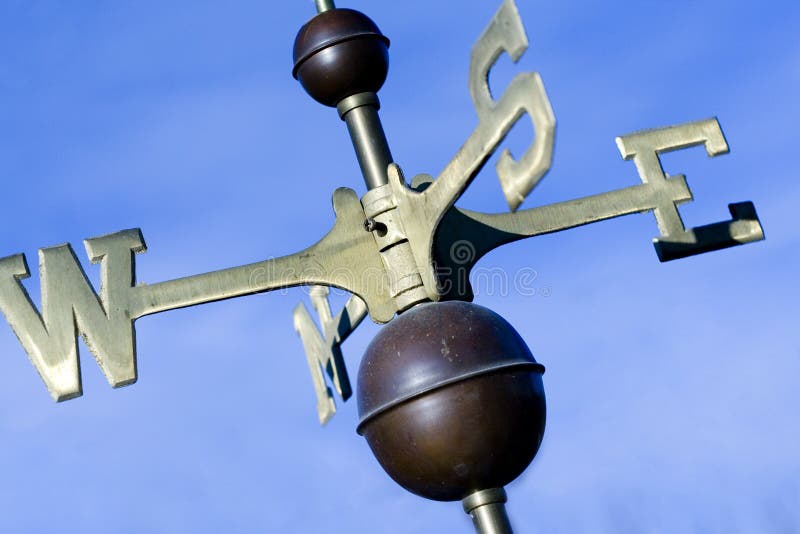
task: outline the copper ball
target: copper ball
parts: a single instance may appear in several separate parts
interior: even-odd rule
[[[358,11],[350,9],[332,9],[318,14],[301,28],[294,43],[294,61],[293,76],[300,81],[305,90],[317,101],[328,106],[335,106],[343,99],[358,93],[379,91],[385,81],[388,71],[388,51],[389,41],[370,18]]]
[[[491,310],[471,303],[452,301],[419,305],[396,318],[380,331],[368,347],[359,369],[357,393],[360,422],[357,431],[364,436],[382,467],[399,484],[411,492],[430,499],[444,501],[459,500],[477,490],[503,487],[522,473],[534,458],[542,439],[545,425],[545,397],[541,378],[544,368],[536,362],[524,341],[508,322]]]

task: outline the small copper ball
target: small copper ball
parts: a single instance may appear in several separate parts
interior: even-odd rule
[[[361,12],[350,9],[333,9],[318,14],[301,28],[294,43],[294,61],[293,76],[300,81],[305,90],[318,102],[332,107],[345,98],[362,92],[377,92],[385,82],[388,71],[388,51],[389,41],[380,31],[373,21]]]
[[[402,314],[382,329],[369,345],[360,366],[357,391],[360,422],[358,432],[364,435],[381,466],[397,483],[417,495],[440,501],[459,500],[477,490],[503,487],[522,473],[533,459],[542,440],[545,423],[545,399],[541,376],[545,368],[536,362],[525,343],[509,323],[492,311],[470,303],[454,301],[420,305]]]

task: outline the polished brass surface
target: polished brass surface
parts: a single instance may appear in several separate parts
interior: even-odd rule
[[[541,377],[544,368],[536,362],[522,339],[504,319],[486,308],[465,302],[423,303],[404,313],[380,331],[370,344],[360,365],[357,389],[360,423],[357,431],[364,435],[381,465],[394,480],[411,492],[434,500],[458,500],[477,490],[504,486],[516,478],[535,456],[543,435],[545,420],[545,400]]]

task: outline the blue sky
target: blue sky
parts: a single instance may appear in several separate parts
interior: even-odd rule
[[[558,121],[554,167],[522,206],[534,206],[640,183],[633,164],[621,160],[613,138],[632,131],[718,116],[732,153],[711,160],[698,148],[666,156],[666,171],[686,174],[696,201],[680,208],[689,226],[726,219],[728,202],[754,200],[767,235],[767,241],[660,265],[649,241],[658,233],[652,214],[637,215],[509,245],[485,257],[480,267],[536,270],[534,296],[479,289],[476,301],[501,313],[517,328],[547,370],[548,424],[541,452],[526,473],[508,488],[512,520],[519,532],[788,532],[800,530],[800,388],[797,203],[800,199],[795,158],[800,74],[800,7],[794,3],[517,1],[532,46],[516,67],[503,57],[490,81],[497,92],[522,69],[540,71]],[[0,256],[24,252],[35,270],[37,248],[70,241],[83,261],[81,239],[140,226],[150,250],[137,260],[138,279],[150,283],[291,253],[317,240],[333,223],[329,195],[339,185],[365,192],[344,126],[334,111],[314,103],[291,77],[291,48],[296,31],[313,13],[313,2],[61,2],[10,0],[0,3],[0,170],[5,230],[0,237]],[[160,314],[137,321],[139,383],[121,390],[111,390],[83,348],[84,398],[55,405],[7,325],[0,327],[0,527],[2,532],[452,532],[472,529],[459,504],[429,502],[404,492],[383,473],[356,429],[355,402],[339,403],[339,413],[324,430],[317,425],[313,388],[290,313],[304,291],[297,289]],[[390,77],[381,93],[383,121],[394,156],[408,175],[439,172],[477,123],[466,86],[470,47],[501,2],[353,2],[338,4],[366,11],[392,40]],[[488,212],[506,209],[491,163],[458,204]],[[365,323],[343,347],[352,378],[376,326]],[[505,145],[519,153],[528,145],[531,133],[524,124]],[[39,302],[37,275],[26,286]],[[97,284],[98,269],[85,263],[90,278]]]

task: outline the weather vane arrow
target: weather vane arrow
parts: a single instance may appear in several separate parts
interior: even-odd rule
[[[134,321],[145,315],[293,286],[309,285],[320,327],[302,303],[294,309],[294,324],[305,349],[316,392],[319,421],[326,423],[336,411],[325,373],[343,400],[353,393],[339,347],[368,313],[376,323],[390,323],[370,345],[358,375],[360,427],[385,470],[408,490],[438,500],[461,499],[480,532],[510,532],[502,487],[526,468],[538,448],[544,426],[543,370],[514,330],[495,313],[470,303],[469,272],[483,255],[504,244],[628,214],[653,212],[660,233],[653,241],[659,260],[666,261],[764,239],[764,234],[752,202],[730,204],[731,220],[686,229],[677,206],[693,199],[685,177],[665,174],[659,156],[664,153],[701,145],[712,158],[730,150],[716,118],[628,134],[615,139],[622,158],[633,161],[642,183],[612,191],[529,209],[518,209],[552,166],[556,120],[539,73],[519,72],[500,96],[494,97],[488,88],[489,73],[504,52],[516,63],[529,46],[514,0],[505,0],[473,47],[469,71],[469,90],[478,118],[478,125],[438,176],[418,175],[408,183],[391,155],[378,114],[378,92],[388,75],[388,40],[368,17],[354,10],[335,8],[332,1],[316,0],[318,14],[301,29],[295,42],[293,74],[315,100],[337,109],[350,134],[368,191],[360,200],[352,189],[340,188],[333,193],[334,222],[331,231],[309,248],[288,256],[153,284],[137,283],[134,256],[147,250],[141,232],[134,228],[84,241],[90,261],[100,264],[101,288],[96,293],[69,244],[40,249],[41,311],[37,310],[20,280],[31,275],[24,254],[0,258],[0,308],[54,399],[61,401],[82,395],[76,338],[81,335],[113,388],[130,384],[137,380]],[[473,382],[489,400],[476,408],[494,430],[489,438],[477,431],[480,443],[462,437],[457,449],[438,443],[407,457],[409,444],[396,441],[414,430],[414,447],[423,447],[430,431],[413,411],[423,397],[430,413],[436,412],[434,399]],[[498,159],[496,170],[510,213],[481,213],[454,206],[511,130],[525,116],[533,123],[534,141],[517,160],[505,149]],[[495,333],[478,338],[483,356],[443,332],[467,326],[473,337],[490,325]],[[327,299],[329,285],[353,294],[341,311],[334,316]],[[501,446],[510,450],[499,465],[480,466],[475,458]],[[418,355],[424,329],[441,337],[441,345],[426,349],[438,359]],[[535,440],[516,440],[521,423],[540,428]],[[430,466],[442,464],[442,470],[419,471],[419,456],[431,454]],[[385,357],[390,346],[397,351],[397,360]],[[510,421],[500,433],[496,420]],[[493,442],[501,434],[514,440]],[[453,458],[467,455],[457,466]]]

